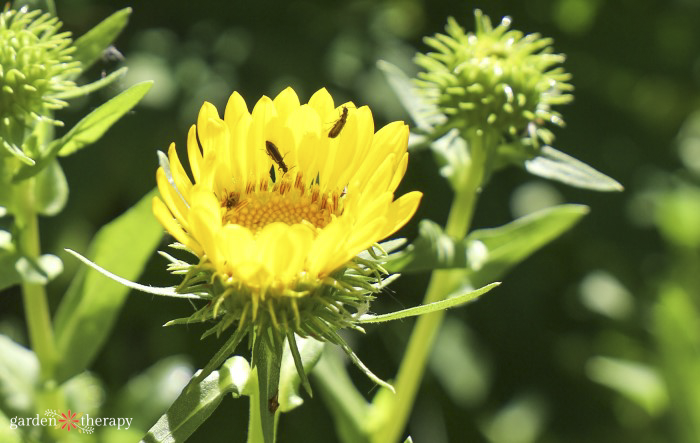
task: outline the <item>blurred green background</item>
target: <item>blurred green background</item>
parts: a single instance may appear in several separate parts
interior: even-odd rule
[[[592,212],[570,232],[516,268],[499,288],[468,307],[449,312],[407,430],[417,442],[677,442],[672,414],[658,404],[647,408],[603,385],[610,377],[598,355],[655,364],[657,351],[650,325],[659,281],[680,278],[673,270],[697,264],[700,195],[696,187],[700,170],[700,118],[691,115],[700,108],[700,3],[696,0],[369,1],[172,1],[62,0],[56,5],[65,28],[77,37],[119,8],[134,7],[130,23],[115,45],[125,59],[109,53],[88,75],[92,80],[124,64],[131,69],[121,84],[101,93],[107,96],[141,80],[155,80],[155,85],[139,107],[120,121],[97,145],[63,161],[71,192],[68,206],[58,217],[42,220],[43,250],[62,257],[66,272],[49,286],[53,307],[80,264],[62,248],[84,251],[98,228],[131,206],[155,184],[156,153],[175,141],[182,154],[188,129],[205,99],[222,110],[231,91],[238,90],[251,106],[262,94],[273,96],[290,84],[305,101],[319,87],[327,87],[339,103],[349,100],[372,107],[377,127],[393,120],[408,118],[374,64],[379,59],[387,60],[414,74],[411,58],[417,50],[427,50],[420,38],[442,31],[448,15],[453,15],[468,30],[473,30],[473,8],[480,8],[497,23],[504,14],[513,17],[513,28],[553,37],[555,50],[568,55],[564,67],[573,74],[575,102],[561,109],[568,127],[556,131],[556,147],[614,177],[626,187],[624,194],[598,194],[546,182],[513,168],[497,173],[479,200],[474,228],[496,226],[540,207],[561,202],[590,204]],[[132,293],[112,335],[92,369],[104,380],[107,398],[133,376],[163,357],[187,354],[194,367],[202,367],[221,344],[212,337],[200,342],[198,326],[161,328],[165,321],[192,313],[189,303]],[[400,234],[413,239],[418,219],[429,218],[444,225],[450,199],[449,186],[440,178],[430,152],[414,153],[400,193],[415,189],[425,192],[419,213]],[[393,378],[413,322],[368,327],[367,336],[352,335],[348,338],[360,357],[379,377]],[[333,422],[318,396],[281,419],[280,442],[332,442]],[[247,399],[227,400],[190,441],[243,441],[247,424]],[[429,275],[406,275],[372,306],[377,313],[418,305]],[[0,331],[26,343],[20,292],[16,287],[0,295]],[[155,255],[141,281],[155,286],[176,283],[165,271],[165,260]],[[101,99],[94,97],[74,104],[60,116],[69,128]],[[680,222],[673,206],[664,212],[663,202],[683,188],[679,210],[687,216]],[[368,397],[377,389],[353,367],[349,371]],[[656,227],[660,224],[670,233],[662,235]]]

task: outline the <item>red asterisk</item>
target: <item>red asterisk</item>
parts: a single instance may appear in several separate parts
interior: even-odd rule
[[[71,410],[69,408],[67,415],[61,412],[61,416],[64,418],[57,421],[62,424],[61,429],[65,429],[70,432],[71,428],[77,429],[76,423],[80,420],[73,418],[78,414],[76,413],[71,414]]]

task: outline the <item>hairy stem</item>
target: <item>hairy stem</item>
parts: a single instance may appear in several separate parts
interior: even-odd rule
[[[431,349],[444,317],[444,310],[419,316],[413,330],[395,382],[396,395],[390,400],[391,410],[386,412],[382,426],[376,428],[373,438],[373,442],[394,442],[399,441],[410,415],[418,388],[422,379]],[[470,133],[465,135],[469,145],[471,161],[469,165],[465,182],[456,190],[445,229],[446,233],[453,238],[462,239],[467,233],[470,226],[477,197],[484,179],[487,175],[487,155],[490,150],[483,134]],[[456,289],[463,275],[463,270],[437,270],[432,273],[423,304],[440,301]]]
[[[277,411],[279,406],[278,397],[280,372],[284,339],[271,331],[267,332],[256,337],[253,349],[253,364],[257,373],[257,383],[250,397],[250,405],[248,443],[274,443],[276,438]]]

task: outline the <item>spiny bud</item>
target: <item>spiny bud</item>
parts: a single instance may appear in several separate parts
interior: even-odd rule
[[[5,138],[13,128],[24,128],[30,121],[47,120],[55,124],[61,123],[51,119],[51,113],[55,110],[63,107],[68,104],[54,96],[59,93],[76,86],[70,78],[80,71],[80,62],[73,60],[72,54],[75,50],[69,32],[59,33],[62,23],[55,17],[37,10],[29,11],[25,8],[14,10],[6,8],[0,15],[0,138]]]
[[[446,30],[447,35],[441,34],[426,38],[424,42],[438,51],[417,55],[416,62],[427,71],[419,73],[417,84],[426,98],[437,105],[442,113],[448,116],[448,127],[465,128],[476,128],[497,135],[501,143],[517,141],[536,150],[541,141],[549,145],[553,139],[552,133],[543,126],[545,122],[563,125],[561,115],[551,109],[552,105],[567,103],[573,99],[569,93],[573,88],[568,82],[570,76],[559,64],[565,60],[563,55],[553,53],[551,46],[552,40],[536,34],[525,35],[519,31],[509,29],[511,18],[505,17],[497,27],[493,27],[489,18],[479,10],[475,10],[476,32],[467,34],[453,18],[448,19]]]

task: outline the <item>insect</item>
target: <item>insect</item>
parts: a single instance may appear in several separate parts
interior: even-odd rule
[[[274,396],[268,400],[268,407],[270,412],[274,414],[279,407],[280,405],[278,399],[278,392],[276,392]]]
[[[224,189],[224,195],[220,202],[222,206],[229,210],[236,206],[239,201],[239,197],[238,193],[234,192],[228,192]]]
[[[334,138],[338,136],[345,125],[347,120],[348,112],[349,112],[347,107],[343,107],[342,113],[339,119],[335,123],[333,127],[329,130],[328,137],[330,138]]]
[[[284,161],[283,157],[280,153],[278,149],[275,144],[269,141],[266,141],[266,151],[273,161],[277,164],[279,169],[283,171],[283,174],[286,174],[288,172],[288,168]]]

